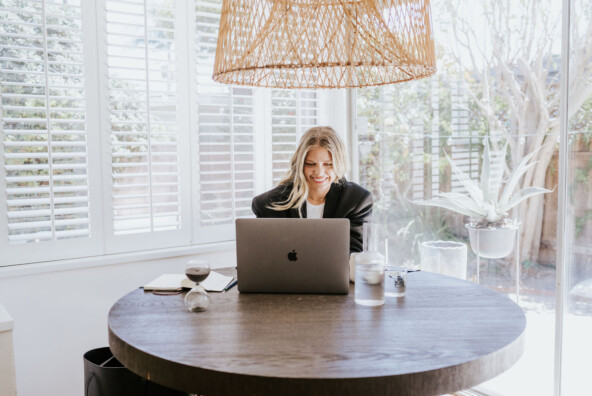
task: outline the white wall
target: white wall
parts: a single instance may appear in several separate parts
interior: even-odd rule
[[[0,302],[0,396],[12,396],[16,395],[16,385],[14,367],[13,340],[12,338],[13,320]]]
[[[221,252],[129,263],[108,265],[8,277],[5,273],[0,278],[0,301],[15,320],[13,334],[18,396],[83,396],[83,353],[94,348],[108,346],[107,316],[110,308],[119,298],[163,273],[182,273],[187,259],[197,257],[208,260],[213,268],[236,267],[235,250],[226,250]]]

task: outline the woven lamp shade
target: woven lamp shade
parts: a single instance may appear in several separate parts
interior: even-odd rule
[[[429,0],[223,0],[213,77],[215,81],[230,84],[284,88],[338,88],[372,86],[401,82],[430,76],[436,72],[435,56]]]

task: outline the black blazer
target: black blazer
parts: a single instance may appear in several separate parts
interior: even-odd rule
[[[350,221],[350,252],[360,252],[363,250],[362,225],[364,221],[368,221],[371,214],[373,202],[372,195],[367,190],[352,182],[348,182],[344,179],[339,182],[332,184],[329,191],[326,196],[323,214],[323,218],[348,218]],[[254,198],[252,202],[252,210],[257,217],[282,218],[299,218],[298,208],[293,208],[282,211],[277,211],[266,207],[275,202],[285,202],[289,196],[292,189],[292,184],[287,184],[278,186],[273,189]],[[302,205],[302,216],[306,219],[306,205]]]

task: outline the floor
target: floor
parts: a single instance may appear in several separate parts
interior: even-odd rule
[[[522,357],[510,370],[495,378],[474,388],[478,392],[491,396],[552,396],[554,392],[555,313],[527,313],[527,322],[525,351]],[[592,377],[591,373],[592,361],[592,317],[584,316],[568,315],[566,319],[566,326],[564,330],[564,349],[563,384],[562,395],[573,396],[589,396],[592,388]]]

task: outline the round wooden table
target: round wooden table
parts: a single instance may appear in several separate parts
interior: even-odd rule
[[[384,306],[370,307],[355,305],[352,284],[349,295],[241,294],[235,287],[228,292],[210,293],[212,302],[207,312],[190,313],[184,308],[183,294],[168,296],[154,295],[141,289],[133,291],[116,302],[109,313],[109,345],[117,359],[137,374],[168,387],[207,396],[224,395],[439,395],[468,388],[501,374],[517,361],[523,352],[526,320],[522,309],[504,295],[466,281],[425,272],[409,273],[406,297],[388,298]],[[233,269],[217,270],[228,275],[235,273]]]

